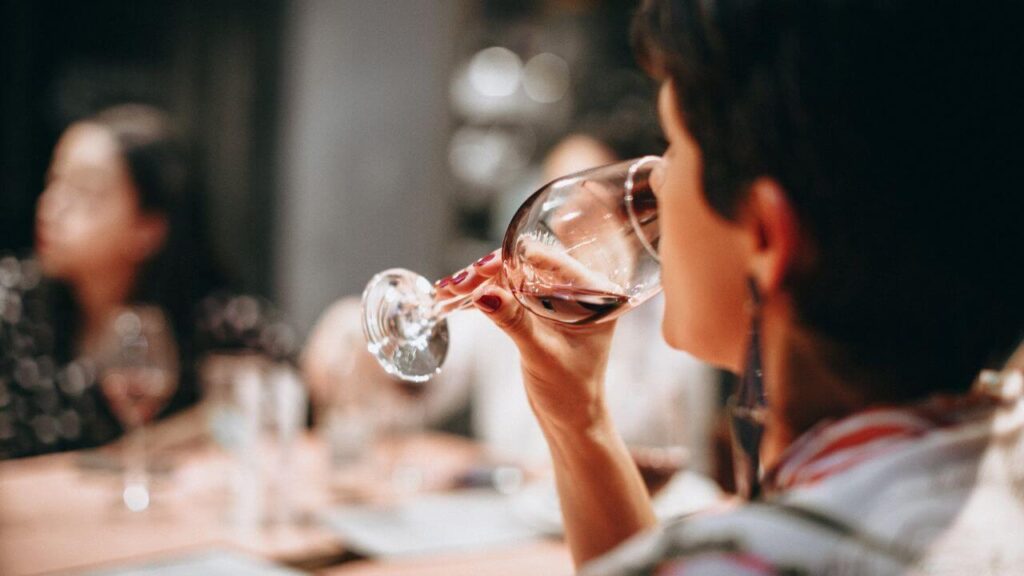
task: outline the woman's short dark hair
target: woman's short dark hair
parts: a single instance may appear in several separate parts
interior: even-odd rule
[[[733,219],[751,181],[766,175],[783,185],[815,254],[808,266],[787,277],[801,323],[816,335],[836,371],[865,384],[874,395],[896,399],[917,398],[936,391],[963,391],[987,362],[995,362],[1020,340],[1024,328],[1020,143],[1024,129],[1024,107],[1015,89],[1024,56],[1023,11],[1012,2],[955,2],[868,0],[656,0],[644,3],[634,23],[634,41],[642,63],[673,82],[683,120],[702,152],[704,192],[708,203],[722,216]]]

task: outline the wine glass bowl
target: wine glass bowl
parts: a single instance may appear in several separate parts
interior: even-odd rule
[[[590,170],[555,180],[528,199],[513,217],[502,245],[503,273],[513,294],[522,305],[536,315],[567,324],[597,323],[611,320],[655,294],[660,289],[660,269],[656,248],[660,236],[657,221],[657,204],[649,185],[649,173],[660,160],[654,156]]]
[[[162,369],[144,366],[110,368],[104,377],[101,386],[113,413],[127,430],[147,423],[162,409],[173,389],[171,382],[172,376]]]
[[[572,325],[610,321],[660,291],[660,268],[657,251],[660,234],[657,217],[657,202],[650,185],[650,175],[662,159],[648,156],[579,172],[550,182],[526,200],[513,217],[502,242],[502,272],[490,281],[502,282],[525,308],[544,319]],[[408,381],[425,382],[440,371],[449,346],[446,313],[472,305],[467,294],[440,300],[434,286],[425,278],[409,270],[393,269],[379,273],[369,282],[363,295],[363,326],[369,349],[388,373]]]
[[[631,445],[628,449],[631,457],[639,472],[646,489],[651,496],[657,495],[672,479],[678,473],[686,469],[689,464],[690,456],[689,450],[685,447],[680,445],[670,446],[653,446]]]

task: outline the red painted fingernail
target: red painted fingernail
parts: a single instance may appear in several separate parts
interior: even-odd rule
[[[492,252],[492,253],[488,254],[480,259],[474,263],[474,266],[478,267],[490,261],[494,258],[496,254]]]
[[[489,313],[493,313],[499,309],[501,305],[501,299],[494,295],[490,294],[486,294],[478,298],[476,301],[480,308]]]
[[[442,288],[449,284],[452,280],[451,276],[448,276],[443,278],[436,283],[436,287],[438,288]]]
[[[463,270],[450,279],[453,284],[458,284],[465,280],[468,275],[468,271]]]

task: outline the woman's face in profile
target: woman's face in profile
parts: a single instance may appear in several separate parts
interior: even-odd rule
[[[105,128],[94,124],[80,123],[71,126],[62,136],[55,149],[46,179],[46,185],[37,205],[35,244],[36,253],[45,274],[64,280],[73,281],[89,274],[101,274],[122,271],[137,264],[137,247],[133,232],[139,220],[140,212],[136,190],[116,140]]]
[[[659,93],[658,104],[659,117],[668,146],[661,171],[652,174],[652,185],[658,198],[661,237],[659,247],[662,266],[662,283],[666,301],[662,328],[665,339],[672,347],[687,351],[706,361],[738,372],[741,367],[746,338],[748,316],[744,311],[747,301],[746,238],[736,224],[719,216],[705,200],[701,179],[701,156],[699,148],[688,132],[678,111],[675,91],[669,82],[664,82]]]

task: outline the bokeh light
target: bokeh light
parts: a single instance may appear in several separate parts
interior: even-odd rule
[[[525,66],[523,73],[523,87],[528,96],[535,101],[541,103],[553,103],[562,99],[568,91],[570,83],[569,70],[569,65],[563,58],[551,53],[541,53],[530,59]]]
[[[518,55],[506,48],[494,46],[482,50],[475,55],[470,62],[468,71],[470,84],[483,95],[493,97],[504,97],[513,94],[518,88],[522,71],[522,62]]]

